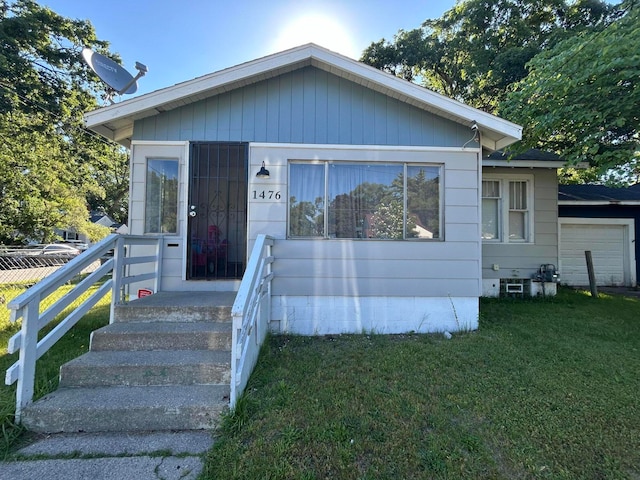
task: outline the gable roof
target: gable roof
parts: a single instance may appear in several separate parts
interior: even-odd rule
[[[602,185],[559,185],[558,200],[560,205],[608,205],[612,204],[627,205],[640,205],[640,183],[632,186],[620,188],[609,187]]]
[[[97,224],[108,227],[113,227],[116,223],[113,219],[106,214],[102,213],[95,212],[91,212],[90,219],[91,222]]]
[[[475,123],[481,132],[482,146],[490,150],[495,150],[508,146],[521,138],[522,130],[520,126],[457,101],[314,44],[307,44],[206,75],[90,112],[85,114],[85,123],[88,128],[108,138],[126,146],[130,145],[134,121],[170,110],[308,66],[312,66],[448,119],[469,126]]]

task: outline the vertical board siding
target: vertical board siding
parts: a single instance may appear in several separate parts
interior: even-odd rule
[[[201,101],[134,122],[133,140],[164,141],[227,141],[287,143],[436,146],[441,147],[460,147],[471,139],[469,128],[329,73],[312,66],[211,97]]]
[[[537,271],[541,264],[551,264],[558,265],[557,178],[556,169],[492,168],[485,170],[487,174],[534,175],[534,243],[483,243],[482,269],[483,278],[488,279],[507,278],[511,277],[530,278]],[[494,263],[500,266],[498,271],[491,270]]]

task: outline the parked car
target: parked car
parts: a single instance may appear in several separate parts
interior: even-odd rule
[[[47,244],[39,251],[38,255],[59,255],[74,256],[80,254],[81,252],[80,250],[70,245],[62,244]]]
[[[85,242],[83,242],[79,240],[68,240],[63,242],[61,243],[63,243],[74,247],[81,251],[85,251],[89,248],[89,244]]]

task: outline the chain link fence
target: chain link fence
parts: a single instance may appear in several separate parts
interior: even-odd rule
[[[9,318],[9,311],[7,305],[10,301],[69,262],[76,255],[64,254],[41,254],[42,248],[22,247],[0,247],[0,325]],[[97,261],[82,272],[72,283],[99,267],[101,262]],[[48,305],[46,298],[40,306],[45,310],[55,299],[50,300]]]

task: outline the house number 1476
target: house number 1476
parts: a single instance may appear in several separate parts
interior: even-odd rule
[[[266,190],[258,191],[253,189],[253,199],[256,200],[260,199],[265,200],[281,200],[281,191]]]

